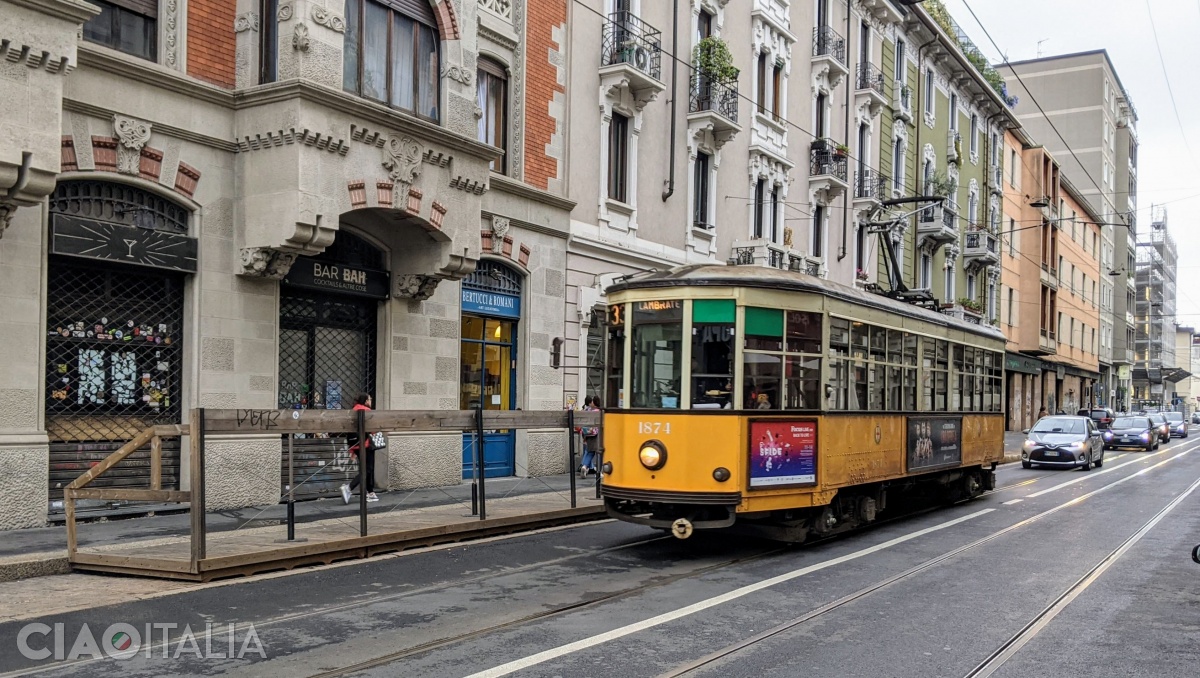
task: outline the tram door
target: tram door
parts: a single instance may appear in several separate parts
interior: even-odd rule
[[[497,262],[482,261],[474,273],[463,282],[462,295],[460,409],[513,410],[517,403],[517,347],[520,312],[520,277],[516,272]],[[483,453],[485,477],[505,477],[515,474],[515,430],[484,430]],[[475,471],[475,435],[465,434],[463,440],[463,479],[473,478]]]

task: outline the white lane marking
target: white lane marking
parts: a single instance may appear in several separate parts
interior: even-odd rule
[[[1002,505],[1011,505],[1022,502],[1024,500],[1019,498],[1015,499],[1004,502],[1002,502]]]
[[[1138,463],[1166,453],[1175,450],[1175,448],[1169,448],[1137,458],[1115,466],[1108,467],[1101,471],[1094,471],[1086,473],[1075,479],[1053,486],[1042,491],[1027,495],[1025,498],[1034,498],[1048,494],[1058,490],[1114,471],[1129,465]],[[1176,456],[1181,456],[1195,450],[1200,444],[1199,442]]]
[[[658,616],[585,639],[554,648],[483,671],[472,674],[465,678],[498,678],[526,668],[664,624],[786,581],[876,552],[929,533],[943,529],[995,510],[987,509],[948,522],[918,531],[860,551],[819,563],[738,589]],[[1081,503],[1092,497],[1147,473],[1193,451],[1187,450],[1090,492],[1071,499],[1053,508],[1019,522],[976,543],[982,543]]]
[[[1043,629],[1061,612],[1114,564],[1164,518],[1200,486],[1200,479],[1196,479],[1188,489],[1178,496],[1116,550],[1107,557],[1095,568],[1057,600],[1034,622],[1019,633],[1001,653],[988,660],[982,665],[968,675],[972,678],[985,678],[991,675]]]
[[[467,678],[498,678],[526,668],[664,624],[788,581],[878,552],[911,540],[964,522],[982,516],[996,509],[984,509],[950,521],[901,536],[862,550],[818,563],[757,582],[685,607],[578,641],[557,647],[483,671],[472,674]]]

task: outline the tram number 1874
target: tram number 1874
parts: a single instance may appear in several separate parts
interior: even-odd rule
[[[668,422],[651,422],[643,421],[638,423],[638,430],[639,434],[648,434],[652,435],[659,434],[665,434],[669,435],[671,432],[671,424]]]

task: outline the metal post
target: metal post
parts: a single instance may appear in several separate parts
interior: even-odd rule
[[[476,432],[477,436],[476,465],[478,481],[479,495],[479,516],[481,521],[486,520],[486,501],[485,480],[486,474],[484,466],[484,440],[483,417],[483,407],[482,398],[476,412]]]
[[[193,575],[199,572],[199,561],[206,559],[206,536],[204,458],[205,444],[204,440],[205,412],[204,408],[192,409],[189,425],[190,443],[190,503],[189,508],[191,533],[190,564]]]
[[[294,453],[293,446],[294,434],[287,434],[288,450],[288,459],[289,469],[288,476],[287,533],[287,540],[292,542],[295,538],[295,517],[294,494]]]
[[[358,453],[359,466],[360,516],[360,536],[366,537],[368,533],[367,520],[367,445],[365,427],[365,410],[359,409],[357,413]]]
[[[574,409],[570,406],[567,411],[568,435],[569,465],[569,473],[570,503],[572,508],[577,508],[576,485],[576,475],[575,461],[576,457],[575,442]]]

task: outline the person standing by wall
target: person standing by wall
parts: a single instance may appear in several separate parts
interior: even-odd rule
[[[597,474],[595,462],[597,457],[599,437],[599,428],[592,426],[580,427],[584,450],[582,462],[579,470],[581,477],[587,478],[588,474]],[[600,402],[598,396],[586,396],[582,411],[600,411]]]
[[[369,432],[364,441],[358,441],[357,434],[352,433],[348,439],[350,456],[357,458],[359,465],[366,463],[366,485],[364,489],[367,493],[367,502],[373,502],[379,501],[374,489],[375,446]],[[362,472],[356,473],[352,482],[341,486],[342,496],[345,504],[349,504],[353,491],[358,488]],[[366,393],[360,393],[356,398],[352,410],[371,410],[372,402],[371,396]],[[362,454],[362,447],[365,447],[365,454]]]

